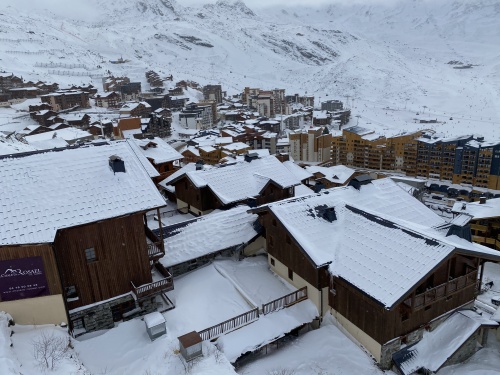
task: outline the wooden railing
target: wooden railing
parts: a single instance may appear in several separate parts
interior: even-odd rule
[[[154,243],[149,243],[147,246],[149,260],[152,261],[158,260],[159,259],[165,255],[165,251]]]
[[[251,323],[259,318],[259,308],[254,309],[218,324],[203,330],[199,332],[202,340],[210,340],[223,334],[227,332]]]
[[[270,313],[287,307],[291,305],[302,301],[308,298],[307,291],[307,286],[300,289],[277,299],[262,305],[262,312],[265,316]]]
[[[163,293],[174,289],[172,276],[170,276],[165,278],[158,281],[146,284],[140,285],[142,286],[137,287],[131,282],[132,287],[132,291],[138,299],[149,297]]]
[[[473,285],[477,285],[477,270],[476,270],[466,275],[457,278],[435,287],[415,296],[413,306],[414,310],[418,310],[436,301],[446,297],[456,292],[471,286]]]

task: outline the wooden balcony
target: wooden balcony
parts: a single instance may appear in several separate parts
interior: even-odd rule
[[[171,275],[167,277],[158,281],[142,285],[137,287],[131,281],[132,291],[138,300],[153,297],[160,294],[170,291],[174,289],[173,279]]]
[[[165,255],[164,243],[149,227],[145,226],[145,233],[148,240],[148,254],[150,261],[155,261]]]
[[[445,298],[455,293],[470,287],[477,287],[478,282],[477,277],[477,270],[475,270],[466,275],[456,278],[438,286],[428,290],[423,293],[414,296],[413,302],[411,298],[405,301],[408,306],[412,306],[415,311],[419,310],[435,302]]]
[[[161,258],[165,255],[165,251],[156,244],[154,243],[148,243],[147,246],[149,260],[152,262],[155,262]]]

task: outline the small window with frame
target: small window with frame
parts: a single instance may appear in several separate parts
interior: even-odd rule
[[[94,262],[97,261],[96,253],[94,247],[85,249],[85,256],[88,263]]]
[[[275,266],[275,262],[274,258],[270,258],[270,262],[273,267]]]
[[[293,280],[293,270],[289,268],[288,269],[288,278],[291,280]]]

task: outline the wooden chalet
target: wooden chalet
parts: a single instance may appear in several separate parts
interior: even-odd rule
[[[166,178],[179,169],[180,160],[184,157],[168,144],[160,138],[156,137],[152,139],[140,139],[132,138],[130,139],[131,143],[137,147],[138,151],[144,155],[159,173],[158,177],[153,178],[154,183],[158,183]]]
[[[56,152],[36,152],[21,156],[0,158],[0,177],[2,181],[0,233],[0,275],[10,276],[0,283],[0,309],[9,312],[16,322],[22,324],[40,324],[68,322],[74,334],[113,327],[115,322],[133,314],[142,314],[156,310],[155,296],[174,288],[171,276],[166,273],[161,279],[153,281],[150,267],[164,254],[163,242],[145,224],[146,211],[157,210],[165,204],[144,166],[148,163],[141,155],[137,155],[126,141],[85,147],[75,147]]]
[[[481,197],[479,201],[475,202],[456,202],[452,209],[453,214],[460,216],[467,215],[472,233],[472,240],[480,244],[493,249],[500,250],[500,198],[486,199],[486,197]]]
[[[205,170],[202,163],[197,165],[196,169],[180,173],[165,181],[165,183],[174,186],[178,209],[184,212],[190,212],[196,215],[203,215],[209,213],[215,209],[222,209],[229,208],[239,203],[249,204],[253,206],[276,201],[294,196],[294,187],[300,184],[299,180],[273,156],[260,158],[247,154],[244,161]]]
[[[94,96],[95,101],[95,105],[98,107],[109,108],[114,108],[119,107],[119,103],[121,102],[121,95],[114,91],[110,91],[112,92],[99,93]]]
[[[324,188],[330,188],[342,186],[346,186],[354,177],[356,173],[354,169],[341,165],[337,165],[331,167],[309,166],[305,167],[307,171],[313,174],[313,178],[309,180],[309,184],[314,186],[315,191],[319,191]]]
[[[260,221],[265,229],[268,258],[271,269],[298,288],[307,287],[308,295],[323,315],[330,312],[353,337],[368,350],[383,368],[390,368],[393,354],[405,344],[413,344],[421,339],[425,329],[431,329],[457,309],[470,306],[476,297],[482,278],[482,264],[488,260],[500,262],[500,254],[490,249],[471,243],[457,235],[466,233],[467,229],[444,221],[389,179],[381,179],[357,189],[350,186],[325,190],[318,194],[291,199],[256,208],[251,211],[260,215]]]
[[[146,102],[127,102],[119,109],[120,117],[149,117],[151,113],[151,106]]]

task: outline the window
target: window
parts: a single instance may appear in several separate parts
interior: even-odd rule
[[[275,266],[275,260],[272,258],[270,258],[270,262],[273,267]]]
[[[89,248],[85,249],[85,255],[88,263],[92,262],[97,261],[96,253],[94,248]]]
[[[77,295],[76,287],[73,285],[72,285],[65,288],[65,294],[67,299],[71,299],[78,298],[78,293]]]
[[[272,225],[276,227],[277,225],[276,219],[273,219],[272,221]]]
[[[293,280],[293,270],[289,268],[288,269],[288,278],[291,280]]]
[[[272,247],[274,246],[274,240],[272,236],[269,236],[269,246]]]

